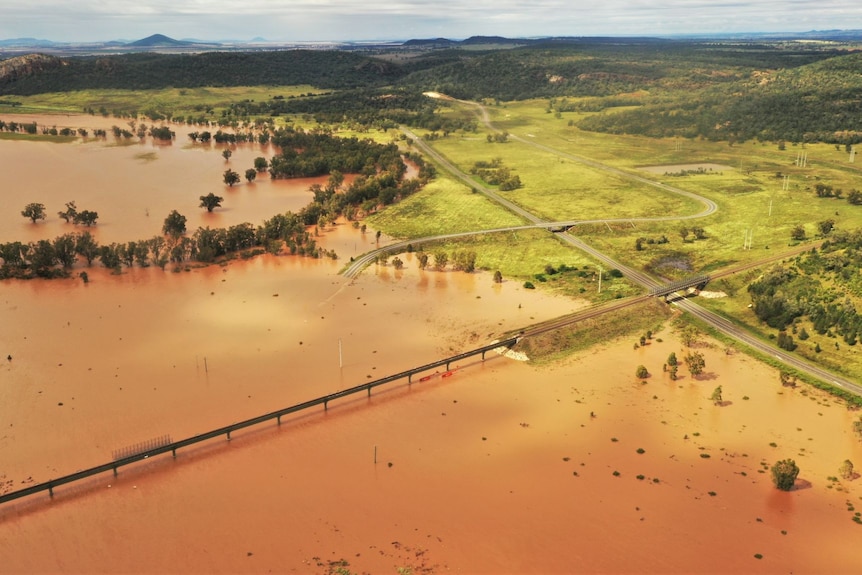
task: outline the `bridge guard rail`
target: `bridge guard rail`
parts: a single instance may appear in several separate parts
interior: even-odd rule
[[[162,444],[162,441],[156,441],[157,447],[140,451],[123,457],[123,453],[115,452],[113,461],[14,491],[0,495],[0,504],[45,491],[53,498],[54,488],[110,471],[116,476],[120,467],[141,461],[153,456],[170,452],[175,457],[178,449],[221,436],[225,436],[229,441],[233,432],[275,419],[280,423],[283,416],[321,405],[327,410],[330,401],[366,391],[370,397],[372,388],[406,378],[412,384],[412,376],[442,366],[448,371],[453,362],[481,354],[483,361],[487,352],[500,348],[514,346],[521,337],[513,337],[508,339],[488,345],[441,360],[343,390],[249,419],[174,442]]]

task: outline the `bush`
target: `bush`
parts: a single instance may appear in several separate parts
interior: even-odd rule
[[[794,460],[790,459],[777,461],[771,468],[773,482],[778,490],[789,491],[793,488],[796,479],[799,473],[799,469]]]

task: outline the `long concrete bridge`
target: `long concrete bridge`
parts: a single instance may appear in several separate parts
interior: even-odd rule
[[[437,373],[443,378],[453,375],[452,363],[479,355],[484,362],[487,352],[512,347],[522,338],[516,336],[437,361],[301,403],[216,429],[174,442],[167,435],[122,449],[114,451],[112,461],[25,488],[0,495],[0,504],[47,491],[50,497],[54,497],[54,490],[58,487],[110,471],[116,476],[120,468],[161,454],[170,453],[175,458],[178,450],[201,442],[220,437],[231,440],[231,433],[275,419],[280,426],[282,417],[322,405],[326,411],[332,401],[366,391],[370,398],[372,389],[385,384],[406,379],[409,385],[415,375],[421,375],[419,382],[429,381],[435,375],[428,373],[437,368],[444,367],[446,371]]]

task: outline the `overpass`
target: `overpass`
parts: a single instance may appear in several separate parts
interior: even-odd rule
[[[666,284],[654,287],[649,290],[649,295],[653,297],[664,297],[667,301],[667,296],[677,292],[686,290],[693,287],[699,290],[703,290],[710,280],[710,276],[705,274],[693,276],[674,281]]]

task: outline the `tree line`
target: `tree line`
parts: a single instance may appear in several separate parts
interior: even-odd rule
[[[256,226],[244,223],[226,228],[199,228],[190,235],[186,235],[186,217],[173,210],[165,219],[161,235],[146,240],[100,245],[88,231],[64,234],[54,239],[24,243],[17,240],[0,244],[0,278],[67,277],[80,257],[89,267],[96,261],[115,271],[135,265],[145,267],[154,265],[163,268],[170,263],[178,265],[190,261],[207,263],[238,252],[246,257],[264,253],[287,253],[311,257],[336,257],[336,253],[320,248],[309,230],[309,226],[326,227],[342,216],[352,220],[414,193],[434,176],[434,168],[418,154],[408,152],[405,156],[419,168],[418,178],[404,178],[407,168],[397,147],[354,138],[337,138],[325,133],[307,133],[285,128],[274,134],[274,142],[282,148],[282,153],[268,162],[263,158],[256,158],[253,173],[269,168],[274,177],[329,174],[327,185],[312,185],[313,200],[297,213],[278,214]],[[98,213],[87,210],[79,210],[73,201],[57,214],[66,221],[87,226],[95,225]],[[35,222],[47,217],[44,204],[30,203],[21,213]],[[201,206],[209,210],[219,205],[222,198],[211,194],[200,198]],[[359,174],[348,186],[340,169]]]
[[[834,231],[818,250],[814,248],[797,258],[793,265],[777,265],[748,287],[754,313],[767,325],[779,331],[779,343],[784,349],[793,350],[797,346],[796,339],[804,341],[810,337],[804,326],[798,327],[799,320],[806,319],[817,334],[843,339],[845,345],[854,346],[862,335],[862,318],[857,311],[855,301],[862,296],[862,280],[858,272],[862,263],[862,230],[849,231]],[[820,351],[818,343],[814,351]]]

